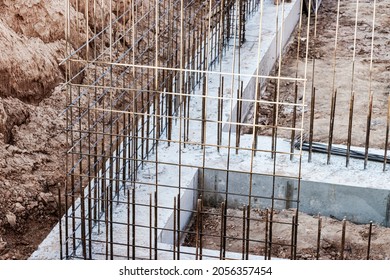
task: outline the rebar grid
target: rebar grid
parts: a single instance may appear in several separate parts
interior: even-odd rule
[[[138,1],[134,0],[68,0],[66,30],[68,56],[62,63],[66,65],[67,108],[64,112],[67,118],[67,138],[65,207],[65,224],[61,232],[62,259],[235,259],[272,258],[280,248],[291,253],[288,258],[297,259],[297,245],[305,101],[311,21],[308,14],[306,29],[302,29],[304,0],[300,1],[301,15],[299,29],[306,37],[304,75],[292,77],[282,75],[281,70],[274,76],[262,73],[258,66],[262,55],[264,11],[265,0],[215,0],[211,1],[175,0]],[[281,1],[273,8],[275,26],[277,63],[281,69],[282,58],[279,54],[283,48],[284,14],[288,2]],[[254,116],[265,106],[273,106],[274,117],[271,124],[262,124],[254,117],[252,123],[246,123],[244,108],[249,103],[254,104]],[[279,99],[281,80],[302,85],[303,98],[298,100],[296,91],[293,102]],[[247,72],[241,57],[241,50],[247,43],[253,44],[256,57],[256,72]],[[278,122],[280,105],[290,107],[303,113],[294,115],[294,125],[282,125]],[[291,133],[293,140],[298,136],[300,144],[288,151],[279,147],[278,134],[281,130]],[[204,233],[203,216],[212,215],[220,222],[218,235]],[[289,225],[291,238],[288,243],[274,240],[274,228],[280,225]],[[209,170],[222,173],[225,180],[212,190],[206,188]],[[259,175],[271,177],[270,189],[259,195],[253,178]],[[273,79],[278,83],[272,100],[262,99],[261,93],[268,79]],[[227,233],[228,222],[235,219],[242,221],[242,231],[233,237]],[[297,162],[295,170],[286,174],[277,164],[286,157]],[[235,173],[247,175],[242,191],[232,190]],[[297,181],[296,185],[279,192],[277,181],[281,178]],[[280,208],[293,209],[294,215],[287,222],[275,214]],[[254,80],[255,100],[245,97],[243,93],[249,80]],[[88,27],[83,40],[76,45],[74,29],[84,25]],[[259,129],[272,131],[271,143],[258,142]],[[243,213],[238,216],[230,215],[228,211],[239,198],[245,200],[238,208]],[[204,247],[204,241],[210,238],[219,238],[218,249],[211,250]],[[229,252],[228,242],[237,239],[243,244],[240,252]],[[256,37],[251,37],[248,22],[257,16]],[[250,231],[258,223],[263,224],[265,233],[261,236]],[[271,159],[270,169],[262,168],[264,157]],[[247,137],[241,134],[244,128],[253,132]],[[189,246],[182,242],[191,238],[195,241]],[[254,216],[253,211],[264,211],[261,217]],[[210,214],[209,207],[215,207],[219,210]],[[74,13],[85,14],[86,22],[80,17]]]

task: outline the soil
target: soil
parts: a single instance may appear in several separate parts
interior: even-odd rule
[[[60,84],[65,81],[65,69],[58,64],[66,55],[66,45],[64,27],[66,10],[63,0],[0,0],[0,46],[1,50],[0,59],[0,259],[27,259],[54,226],[60,214],[58,204],[58,189],[64,190],[64,162],[66,149],[65,118],[61,113],[66,105],[65,91]],[[387,28],[389,23],[388,17],[390,5],[384,0],[378,0],[377,30],[373,81],[372,86],[375,90],[374,105],[375,122],[371,129],[380,131],[383,126],[384,101],[388,90],[382,88],[384,82],[388,83],[389,69],[387,50],[389,45]],[[72,24],[70,28],[70,50],[76,49],[84,43],[87,32],[90,36],[100,30],[107,20],[95,22],[92,14],[85,15],[84,1],[71,0],[73,7],[69,12]],[[370,20],[372,16],[365,7],[369,3],[362,3],[361,14],[367,18],[359,26],[363,35],[359,37],[356,81],[367,76],[367,69],[370,45],[366,41],[366,36],[370,36]],[[354,9],[348,10],[348,5],[353,6],[353,0],[342,1],[343,15],[341,19],[347,23],[348,33],[354,26]],[[327,18],[334,15],[334,8],[329,0],[323,1],[319,22],[329,22],[328,27],[334,27],[334,21]],[[332,40],[327,41],[317,43],[318,65],[329,63],[329,59],[325,58],[326,46],[332,46]],[[283,61],[283,71],[288,71],[295,76],[295,71],[293,59]],[[348,48],[344,51],[350,54],[351,36],[340,36],[340,44]],[[360,108],[358,99],[356,111],[366,109],[367,93],[356,90],[357,95],[364,97]],[[316,112],[316,131],[320,131],[321,120],[327,121],[326,113]],[[319,28],[319,38],[333,36],[332,28]],[[122,7],[113,0],[112,17],[121,12]],[[350,58],[347,62],[342,60],[343,55],[341,46],[337,65],[350,64]],[[330,104],[328,91],[323,98],[325,108]],[[354,141],[358,141],[364,127],[358,134],[354,129]],[[336,123],[343,111],[336,109]],[[291,95],[281,94],[281,98],[286,98],[291,101]],[[380,146],[381,141],[372,140]],[[108,7],[97,7],[106,11]],[[378,56],[385,53],[385,59]],[[384,133],[378,133],[381,140]],[[77,64],[73,71],[78,71]],[[87,81],[92,77],[84,77]],[[316,108],[322,107],[317,103]]]
[[[335,82],[334,88],[337,92],[333,143],[342,144],[347,143],[349,113],[351,92],[355,91],[355,96],[352,135],[352,146],[364,146],[366,142],[367,118],[369,107],[370,89],[373,93],[373,108],[371,124],[370,147],[383,149],[385,144],[389,92],[390,68],[390,60],[389,51],[390,47],[389,28],[390,20],[388,16],[390,12],[390,3],[385,0],[377,1],[373,48],[372,71],[370,71],[373,24],[373,6],[372,1],[359,1],[354,72],[353,71],[354,41],[356,10],[356,0],[341,1],[340,7],[339,26],[336,53],[335,48],[337,13],[337,1],[323,0],[317,16],[317,37],[314,36],[315,16],[311,15],[311,24],[307,70],[308,80],[305,98],[304,123],[305,135],[309,134],[311,97],[311,89],[313,81],[316,92],[314,119],[314,141],[327,143],[330,125],[331,99],[333,91],[333,77]],[[283,56],[280,71],[281,77],[304,77],[307,36],[307,17],[303,15],[302,31],[299,39],[298,26]],[[295,83],[289,80],[280,81],[279,101],[290,103],[294,103]],[[293,106],[287,105],[279,105],[278,126],[292,127],[293,111]],[[258,113],[259,124],[266,125],[273,125],[273,106],[261,104]],[[276,80],[268,80],[264,94],[260,97],[264,100],[273,100],[275,91],[278,85]],[[303,83],[298,83],[298,103],[304,97]],[[290,139],[291,131],[278,129],[278,136]],[[300,127],[302,109],[297,108],[297,127]],[[260,130],[261,134],[270,135],[271,129]],[[299,56],[297,61],[298,40],[300,41]],[[279,69],[275,69],[273,74],[277,76]],[[312,69],[315,60],[314,77]],[[352,75],[354,82],[352,86]]]
[[[273,215],[272,240],[273,244],[272,249],[272,258],[291,258],[291,247],[292,219],[296,212],[295,208],[287,210],[275,211]],[[298,218],[297,253],[297,259],[307,260],[316,259],[317,255],[318,225],[319,216],[314,217],[303,213],[299,213]],[[321,217],[322,222],[319,255],[319,259],[334,260],[340,259],[341,255],[341,246],[343,222],[329,217]],[[369,230],[369,225],[358,225],[346,221],[345,234],[344,259],[355,260],[360,260],[367,259],[367,254]],[[213,208],[205,208],[202,217],[203,226],[202,233],[203,248],[216,250],[220,250],[221,234],[221,210]],[[226,251],[242,253],[243,235],[243,211],[236,209],[228,209],[227,214]],[[250,233],[249,237],[252,241],[249,244],[249,254],[264,256],[265,225],[266,217],[266,210],[252,209],[250,217],[252,220],[250,226]],[[371,238],[370,259],[379,260],[390,259],[390,229],[377,225],[373,225]],[[187,234],[184,245],[189,246],[196,246],[195,234]],[[190,230],[194,230],[194,225]]]
[[[0,61],[0,259],[27,259],[50,231],[58,219],[60,208],[58,204],[58,190],[64,189],[64,155],[66,151],[65,118],[61,113],[66,106],[65,90],[60,86],[65,80],[65,69],[58,64],[65,56],[66,50],[65,31],[65,3],[61,0],[0,0],[0,46],[1,50]],[[71,7],[69,14],[73,22],[70,28],[72,45],[68,45],[68,50],[76,49],[84,42],[88,27],[85,15]]]
[[[58,64],[65,58],[66,54],[78,49],[85,43],[87,35],[91,37],[107,25],[110,18],[108,1],[98,2],[89,0],[90,7],[94,6],[96,15],[105,14],[106,18],[97,20],[91,9],[86,15],[85,1],[70,0],[71,6],[68,13],[70,20],[68,46],[65,39],[65,17],[67,10],[63,0],[0,0],[0,46],[1,50],[0,59],[0,259],[27,259],[47,235],[65,210],[64,203],[66,140],[65,127],[67,122],[63,112],[66,107],[66,91],[61,84],[65,81],[65,67]],[[149,30],[134,52],[148,52],[152,53],[139,58],[154,57],[155,49],[147,44],[148,38],[154,38],[154,33]],[[125,10],[123,0],[113,0],[111,14],[113,20]],[[80,72],[74,83],[83,82],[90,85],[94,79],[94,70],[88,73]],[[123,17],[113,28],[113,36],[119,37],[124,29],[123,24],[130,17]],[[120,54],[131,42],[122,37],[121,44],[117,44],[114,56]],[[110,38],[107,34],[95,38],[95,45],[108,46]],[[145,30],[150,29],[145,18],[137,27],[137,31],[141,37]],[[140,1],[141,9],[137,11],[140,16],[150,5],[148,1]],[[72,63],[72,76],[83,68],[76,63]],[[120,110],[124,103],[131,102],[126,96],[115,106]],[[85,59],[87,54],[84,47],[77,55]],[[81,106],[87,105],[88,98],[80,98]],[[161,52],[159,59],[165,61],[166,52]],[[105,70],[100,66],[95,66],[98,74]],[[195,1],[194,5],[201,8],[203,1]],[[161,34],[161,42],[169,41],[163,37],[171,34]],[[59,190],[61,194],[61,205],[59,205]],[[139,61],[146,65],[150,61]],[[144,80],[137,77],[137,81]]]

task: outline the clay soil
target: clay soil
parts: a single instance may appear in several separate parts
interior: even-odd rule
[[[297,213],[294,209],[289,210],[275,211],[273,216],[272,241],[274,245],[272,245],[272,258],[290,258],[291,254],[291,247],[292,217]],[[303,213],[299,213],[298,218],[297,253],[297,259],[307,260],[316,259],[317,254],[318,226],[318,216],[314,217]],[[322,217],[321,236],[319,250],[319,259],[334,260],[340,259],[341,255],[341,246],[343,222],[330,217]],[[346,221],[344,254],[343,258],[351,260],[360,260],[367,259],[367,254],[369,225],[357,225]],[[220,250],[221,222],[220,209],[210,208],[206,208],[202,217],[203,221],[202,240],[204,248],[216,250]],[[243,227],[242,210],[234,209],[228,209],[227,228],[226,251],[242,253]],[[249,254],[264,256],[265,225],[266,218],[264,210],[252,209],[251,213],[250,240],[258,240],[249,242]],[[390,229],[382,227],[377,225],[373,225],[371,239],[370,259],[379,260],[390,259]],[[196,246],[195,234],[188,234],[183,245],[190,246]],[[190,230],[195,230],[193,226]]]
[[[66,107],[66,92],[61,85],[65,80],[65,68],[58,63],[65,58],[66,50],[65,31],[65,3],[61,0],[0,0],[0,46],[1,50],[0,59],[0,259],[27,259],[50,231],[64,210],[64,206],[58,203],[58,189],[64,194],[66,139],[65,130],[66,120],[63,112]],[[68,51],[76,49],[84,43],[88,29],[90,34],[101,29],[101,21],[95,25],[92,14],[86,15],[83,7],[84,1],[76,7],[77,1],[71,0],[72,7],[68,13],[71,19],[70,32],[71,36]],[[112,18],[121,11],[113,0]],[[87,26],[86,16],[90,17],[89,26]],[[89,81],[91,77],[81,77]],[[76,65],[74,70],[78,70]]]
[[[354,39],[356,11],[356,0],[341,1],[337,45],[335,54],[335,47],[337,12],[337,1],[323,0],[318,12],[317,25],[317,37],[314,36],[315,16],[311,16],[311,24],[307,70],[308,83],[305,97],[304,122],[305,135],[308,135],[310,121],[311,89],[313,81],[316,92],[314,119],[314,141],[328,143],[330,114],[331,110],[331,98],[333,90],[333,77],[335,82],[334,88],[337,92],[334,134],[333,143],[342,144],[347,144],[348,119],[351,91],[355,91],[355,97],[352,136],[352,145],[359,146],[364,146],[366,142],[367,118],[369,103],[370,88],[373,93],[373,110],[371,124],[370,147],[384,149],[385,142],[389,92],[390,68],[390,58],[389,54],[390,46],[390,20],[388,16],[390,12],[390,3],[385,0],[377,0],[375,27],[373,23],[373,1],[359,1],[355,55],[355,67],[353,71]],[[281,77],[304,77],[307,36],[307,18],[304,14],[301,35],[299,39],[297,27],[283,55],[280,73]],[[286,80],[280,82],[280,89],[279,100],[283,102],[294,103],[295,82]],[[293,106],[287,105],[279,105],[278,126],[292,127]],[[261,125],[272,125],[274,107],[262,104],[259,109],[257,118]],[[273,100],[278,83],[274,80],[269,80],[264,93],[261,98],[265,100]],[[290,138],[291,134],[288,130],[278,129],[278,136],[285,138]],[[303,82],[298,84],[298,104],[303,99]],[[300,127],[302,111],[299,107],[297,113],[297,127]],[[373,29],[374,27],[374,43],[373,48],[372,71],[370,71]],[[261,129],[260,134],[270,135],[271,129]],[[298,62],[297,60],[298,40],[300,45]],[[278,75],[279,69],[275,69],[274,75]],[[315,59],[314,77],[312,70]]]
[[[51,230],[65,210],[64,202],[66,143],[65,125],[66,91],[61,84],[65,81],[65,67],[58,64],[66,57],[65,24],[66,7],[63,0],[0,0],[0,155],[0,259],[27,259],[34,251]],[[91,37],[105,26],[110,18],[108,1],[99,2],[96,6],[96,14],[101,15],[103,10],[107,14],[105,19],[97,21],[91,10],[86,14],[85,1],[71,0],[68,53],[74,51],[85,43],[87,34]],[[112,20],[124,12],[123,0],[112,0]],[[74,82],[91,83],[94,79],[93,70],[90,74],[80,75]],[[145,57],[154,57],[155,50],[142,41],[137,51],[144,53],[145,48],[154,54]],[[108,36],[97,39],[96,44],[108,46],[109,42]],[[141,34],[151,26],[140,23],[137,32]],[[72,76],[82,68],[75,63],[72,67]],[[131,42],[125,41],[117,49],[119,54],[122,50]],[[149,2],[143,0],[140,12],[148,8]],[[120,20],[113,32],[124,30]],[[117,106],[120,110],[123,103],[132,101],[124,98]],[[86,52],[80,51],[80,58],[85,60]],[[82,106],[86,105],[89,100],[81,98]],[[161,41],[168,41],[163,37],[170,34],[161,34]],[[58,196],[59,190],[62,197],[60,206]],[[154,37],[153,32],[148,32],[148,37]],[[202,1],[194,1],[195,5],[200,5]],[[91,7],[96,1],[89,0]],[[97,67],[97,74],[103,70]],[[164,59],[162,51],[160,59]]]

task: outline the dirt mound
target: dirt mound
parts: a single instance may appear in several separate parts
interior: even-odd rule
[[[65,71],[58,64],[65,57],[66,49],[65,26],[66,4],[61,0],[0,0],[0,138],[0,259],[23,259],[28,258],[56,222],[58,205],[57,190],[64,187],[64,156],[66,140],[64,132],[65,120],[60,114],[65,106],[65,91],[58,85],[64,81]],[[77,49],[85,43],[88,29],[85,15],[70,8],[69,15],[72,21],[69,41],[73,44],[68,46],[68,50]],[[79,69],[75,64],[75,72]]]
[[[56,85],[61,81],[62,73],[58,66],[58,62],[56,58],[63,55],[63,45],[59,42],[46,44],[38,38],[33,38],[29,39],[19,35],[0,21],[0,48],[2,51],[2,56],[0,56],[0,96],[5,97],[12,96],[29,103],[37,103],[49,95]]]
[[[0,57],[0,97],[15,97],[27,103],[36,104],[50,95],[55,87],[64,79],[64,69],[59,66],[59,61],[65,57],[66,44],[65,37],[65,4],[59,0],[52,1],[44,0],[11,0],[2,0],[0,4],[0,12],[2,16],[0,23],[0,47],[3,53]],[[72,48],[79,48],[86,40],[87,29],[86,22],[83,15],[72,10],[68,12],[74,24],[70,28],[72,36],[69,41],[73,42]]]

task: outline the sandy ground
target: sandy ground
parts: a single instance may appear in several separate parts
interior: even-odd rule
[[[58,188],[64,189],[64,155],[66,151],[65,116],[61,114],[66,105],[65,91],[61,87],[61,83],[65,81],[65,69],[58,64],[65,57],[66,47],[64,27],[65,21],[65,3],[60,0],[2,0],[0,4],[0,47],[2,51],[0,55],[0,259],[27,259],[55,224],[58,217]],[[67,50],[77,49],[84,42],[87,29],[85,16],[80,6],[80,13],[71,8],[69,14],[72,20],[71,29],[71,43]],[[74,7],[76,1],[71,1]]]
[[[390,20],[388,16],[390,12],[390,3],[385,0],[377,0],[372,67],[371,66],[371,49],[373,30],[373,8],[372,1],[359,1],[355,57],[355,67],[353,71],[354,40],[356,9],[356,0],[341,1],[336,56],[334,60],[337,14],[337,1],[324,0],[318,14],[317,23],[317,38],[314,37],[314,15],[311,19],[311,26],[307,73],[308,80],[305,105],[304,128],[308,136],[310,120],[311,90],[313,79],[316,92],[314,119],[314,141],[328,143],[329,127],[331,107],[331,99],[333,88],[337,91],[334,134],[334,143],[341,144],[347,144],[348,119],[351,91],[355,91],[355,96],[352,135],[352,146],[364,146],[366,141],[367,119],[370,89],[373,93],[373,110],[371,124],[370,147],[384,148],[386,129],[386,118],[388,107],[390,71],[390,62],[389,49],[390,45],[389,30]],[[300,44],[300,54],[297,64],[298,28],[283,57],[280,71],[282,77],[295,77],[297,72],[299,77],[304,77],[307,35],[307,18],[304,16]],[[279,101],[294,103],[295,84],[291,81],[281,81]],[[288,105],[279,106],[278,125],[291,127],[293,107]],[[273,108],[263,104],[260,108],[258,118],[260,124],[271,125]],[[270,80],[267,85],[265,93],[261,98],[267,100],[273,100],[273,94],[278,85],[274,80]],[[291,132],[279,128],[278,135],[290,139]],[[298,90],[298,103],[303,96],[303,84],[300,82]],[[300,126],[302,110],[298,109],[297,126]],[[264,129],[259,133],[270,134],[271,129]],[[314,77],[312,73],[314,59],[315,63]],[[278,76],[278,69],[273,73]]]
[[[291,250],[292,217],[297,213],[292,208],[291,210],[274,211],[272,233],[272,257],[285,258],[290,258]],[[297,259],[316,259],[317,253],[318,227],[318,217],[313,217],[303,213],[299,213],[298,217],[297,255]],[[340,259],[343,222],[329,217],[321,217],[322,221],[319,251],[319,259],[326,259],[331,260]],[[344,259],[358,260],[367,258],[367,254],[369,225],[357,225],[346,221]],[[213,208],[205,208],[203,216],[203,247],[209,249],[220,250],[221,230],[220,224],[221,216],[221,210]],[[243,214],[242,210],[234,209],[228,209],[226,250],[241,253],[243,241]],[[254,241],[249,242],[249,254],[264,255],[265,226],[266,215],[264,210],[252,209],[251,215],[250,233],[249,238]],[[373,224],[371,239],[370,259],[380,259],[382,260],[390,258],[390,229]],[[188,234],[185,241],[185,245],[192,246],[196,244],[194,234]],[[191,230],[195,230],[193,226]]]
[[[70,21],[70,36],[68,46],[65,40],[65,20],[66,8],[63,0],[0,0],[0,47],[2,51],[0,55],[0,259],[27,259],[50,231],[58,219],[60,207],[64,212],[64,198],[59,209],[58,204],[58,189],[64,194],[65,171],[66,135],[64,131],[66,123],[65,115],[61,114],[66,107],[66,92],[61,85],[65,80],[65,68],[59,64],[69,52],[77,49],[85,43],[87,34],[91,37],[107,25],[110,18],[108,1],[98,2],[89,0],[90,7],[95,6],[97,15],[105,13],[105,18],[97,20],[90,8],[87,16],[84,1],[70,0],[72,6],[69,11]],[[123,13],[125,8],[123,0],[112,0],[111,19]],[[149,52],[154,53],[140,58],[154,57],[155,50],[141,40],[136,51],[140,53]],[[87,75],[81,75],[74,81],[89,84],[94,80],[94,71],[90,71]],[[121,44],[117,45],[114,56],[120,54],[126,46],[130,44],[129,39],[123,39]],[[107,35],[96,38],[94,44],[108,46],[109,39]],[[114,28],[113,36],[120,36],[120,31],[124,31],[122,18]],[[143,33],[147,27],[145,18],[138,26],[138,36]],[[80,71],[81,65],[72,63],[72,76]],[[142,10],[138,10],[139,18],[143,10],[148,10],[149,2],[142,1]],[[118,109],[125,103],[131,102],[126,96],[116,105]],[[83,49],[79,54],[85,60],[87,53]],[[88,102],[87,98],[81,98],[81,107]],[[103,71],[100,66],[96,66],[98,74]],[[148,37],[154,37],[153,32],[148,32]],[[162,41],[168,35],[161,34]],[[163,60],[164,52],[158,57]]]
[[[64,68],[57,65],[65,55],[64,24],[65,6],[62,0],[1,0],[0,5],[0,47],[2,51],[0,55],[0,259],[25,259],[31,254],[57,221],[58,211],[57,190],[64,188],[64,156],[66,139],[63,130],[65,126],[65,118],[60,115],[65,106],[65,93],[60,85],[64,80]],[[373,132],[378,130],[378,147],[383,141],[383,115],[388,89],[381,89],[389,77],[388,48],[388,14],[390,4],[383,0],[378,2],[377,31],[376,49],[372,88],[375,88]],[[362,3],[362,13],[368,19],[359,25],[360,37],[356,70],[356,81],[367,77],[369,61],[370,40],[364,36],[370,36],[370,9],[364,7],[369,3]],[[71,8],[70,15],[74,24],[70,26],[72,33],[70,49],[76,49],[84,42],[87,31],[94,24],[100,30],[102,22],[95,22],[91,14],[89,20],[90,26],[86,26],[86,16],[82,13],[84,1],[80,1],[80,13]],[[330,59],[325,57],[326,45],[332,46],[333,31],[334,21],[329,19],[328,25],[318,29],[318,34],[322,34],[325,42],[319,43],[317,65],[331,63]],[[338,67],[344,64],[350,65],[351,52],[350,48],[352,37],[348,36],[340,36],[340,49],[338,55]],[[353,15],[355,10],[347,11],[347,5],[353,6],[353,0],[342,2],[343,16],[340,20],[347,23],[346,32],[353,30],[354,24]],[[367,102],[366,85],[362,85],[362,92],[356,90],[357,94],[362,95],[362,102],[356,102],[356,111],[367,110]],[[322,119],[325,128],[328,117],[328,110],[323,113],[316,112],[316,131],[323,132],[320,126]],[[294,58],[284,60],[282,70],[295,76]],[[325,108],[329,108],[329,91],[319,85],[321,78],[316,78],[316,86],[325,92],[323,98],[319,98]],[[326,20],[331,14],[334,18],[334,7],[324,0],[322,21]],[[354,129],[354,142],[364,133],[365,118],[360,122],[364,127]],[[342,109],[336,109],[338,119],[345,114]],[[291,101],[291,94],[281,94],[281,98],[286,98]],[[348,86],[345,92],[345,100],[349,99]],[[287,93],[293,88],[285,87]],[[345,134],[342,128],[339,135]],[[343,54],[341,46],[346,48]],[[76,0],[70,1],[75,6]],[[327,79],[323,84],[329,84]],[[339,100],[344,100],[340,94]],[[316,109],[322,106],[318,103]],[[337,76],[344,76],[343,72]]]

